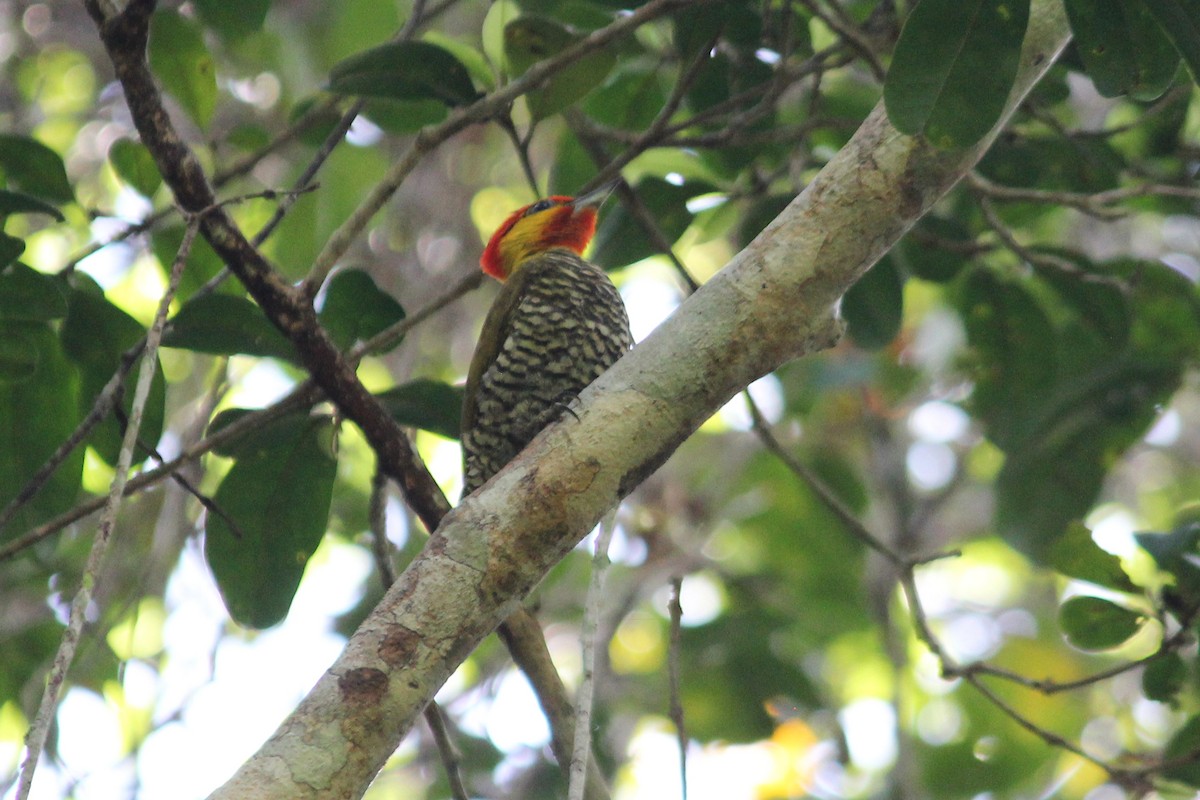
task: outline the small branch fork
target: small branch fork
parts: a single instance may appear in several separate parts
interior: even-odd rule
[[[1143,793],[1152,789],[1151,777],[1169,763],[1163,762],[1125,766],[1109,762],[1089,754],[1078,744],[1037,724],[1001,697],[983,678],[990,677],[1002,680],[1048,695],[1081,689],[1142,667],[1194,641],[1190,628],[1191,619],[1182,620],[1179,630],[1164,638],[1156,652],[1144,658],[1120,664],[1079,679],[1061,682],[1048,679],[1035,679],[980,661],[960,665],[947,652],[931,626],[916,585],[916,572],[919,567],[935,561],[958,557],[961,553],[956,550],[917,556],[909,556],[899,552],[875,536],[832,492],[819,477],[793,456],[774,435],[757,405],[746,391],[744,395],[750,410],[754,431],[765,448],[779,459],[838,519],[852,536],[884,558],[892,567],[912,617],[915,635],[930,651],[938,661],[943,679],[962,679],[1023,729],[1050,745],[1065,750],[1105,771],[1113,783],[1136,793]]]

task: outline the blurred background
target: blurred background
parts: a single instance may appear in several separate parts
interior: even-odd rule
[[[621,506],[602,616],[595,726],[598,757],[619,800],[680,796],[680,750],[668,673],[678,670],[690,798],[1118,798],[1192,796],[1200,773],[1190,758],[1200,741],[1194,643],[1196,517],[1186,507],[1200,487],[1197,278],[1200,274],[1200,96],[1181,67],[1153,99],[1102,96],[1070,48],[980,165],[844,299],[849,334],[835,349],[788,364],[757,382],[732,400]],[[364,273],[411,317],[475,275],[484,241],[507,214],[541,194],[569,193],[619,169],[658,230],[636,223],[636,206],[616,195],[605,209],[593,257],[612,271],[640,340],[687,298],[688,280],[654,242],[663,237],[696,283],[707,281],[813,177],[874,106],[908,6],[869,0],[723,3],[665,15],[577,64],[502,118],[470,126],[424,156],[337,265]],[[331,458],[330,504],[284,620],[262,631],[232,621],[205,555],[206,510],[177,483],[159,481],[125,501],[33,798],[202,798],[254,753],[321,674],[382,592],[369,523],[374,458],[359,432],[317,405]],[[10,214],[3,230],[25,244],[19,263],[103,301],[142,331],[152,318],[185,228],[138,137],[93,23],[80,2],[0,0],[0,126],[13,141],[35,140],[61,158],[69,196],[54,200],[53,165],[28,176],[3,160],[8,188],[52,200],[63,216]],[[160,2],[149,54],[175,120],[226,198],[290,188],[354,98],[328,93],[332,66],[396,36],[414,10],[405,0],[255,0],[238,4]],[[96,527],[94,514],[59,525],[0,559],[0,789],[11,798],[23,743]],[[530,687],[494,636],[466,660],[440,693],[472,796],[541,798],[566,794]],[[289,280],[303,277],[328,239],[425,126],[453,112],[435,98],[374,97],[262,248]],[[461,384],[495,286],[489,279],[412,327],[396,347],[365,358],[358,374],[373,392],[409,386],[416,446],[452,502],[460,493],[460,456],[445,388]],[[445,0],[421,5],[417,36],[454,54],[484,93],[637,3]],[[208,331],[162,350],[158,450],[169,459],[203,438],[217,412],[271,407],[306,377],[289,359],[222,344]],[[75,426],[115,363],[107,328],[69,316],[46,324],[62,341],[73,393],[34,391],[10,370],[0,388],[3,506]],[[579,678],[579,621],[590,568],[589,537],[530,597],[568,687]],[[0,529],[0,547],[108,490],[113,450],[92,439],[58,482]],[[400,746],[367,797],[446,798],[446,776],[422,727]],[[427,535],[392,490],[382,498],[391,559],[402,569]],[[214,497],[244,452],[221,448],[181,468],[203,495]],[[827,491],[879,541],[907,559],[955,551],[909,571],[868,548],[822,496]],[[175,307],[184,307],[222,266],[205,242],[194,245]],[[255,233],[280,205],[279,195],[247,199],[229,208],[244,231]],[[946,679],[928,634],[954,664],[983,663],[1045,685],[976,673]],[[920,614],[897,581],[913,574]],[[1165,545],[1147,548],[1137,532],[1161,532]],[[216,292],[244,297],[232,279]],[[673,585],[683,612],[672,626]]]

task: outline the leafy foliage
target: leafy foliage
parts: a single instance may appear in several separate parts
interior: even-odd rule
[[[669,672],[676,669],[692,761],[757,796],[1086,797],[1136,785],[1200,787],[1200,687],[1192,637],[1200,611],[1200,523],[1184,503],[1198,496],[1196,366],[1200,351],[1196,172],[1200,7],[1195,0],[1067,0],[1073,43],[998,134],[979,165],[843,297],[847,341],[829,352],[784,366],[753,388],[778,448],[764,449],[734,401],[627,501],[607,597],[597,745],[620,793],[664,760],[654,747],[670,708]],[[279,285],[299,286],[396,164],[412,164],[395,198],[365,221],[322,286],[307,286],[322,328],[343,352],[406,319],[403,340],[362,355],[356,373],[393,420],[406,427],[447,491],[457,486],[461,381],[486,299],[442,300],[475,266],[482,238],[532,194],[569,193],[621,174],[637,203],[617,193],[603,211],[590,257],[612,272],[642,328],[670,310],[688,284],[661,253],[668,245],[698,284],[706,281],[802,191],[881,99],[894,127],[947,149],[983,142],[1006,111],[1027,31],[1047,23],[1044,4],[1013,0],[954,0],[683,4],[596,49],[588,37],[651,4],[533,0],[442,4],[401,33],[404,4],[197,0],[153,13],[148,58],[175,121],[233,221],[260,245]],[[83,576],[92,518],[48,524],[105,494],[131,408],[136,358],[185,231],[152,154],[133,125],[86,14],[41,28],[31,6],[5,59],[11,130],[0,137],[0,645],[0,736],[32,716],[69,598]],[[218,589],[233,622],[251,629],[297,624],[305,591],[351,596],[338,635],[364,616],[383,591],[378,565],[363,584],[328,565],[386,550],[402,566],[424,542],[404,514],[402,493],[377,487],[374,455],[341,410],[295,388],[306,379],[288,326],[273,324],[202,237],[192,244],[166,330],[134,461],[143,472],[185,450],[174,489],[154,475],[117,518],[118,547],[97,580],[97,607],[69,681],[144,721],[121,732],[139,763],[170,739],[154,719],[191,725],[188,707],[135,708],[122,682],[149,672],[162,690],[181,646],[163,635],[192,618],[196,581]],[[493,718],[510,681],[508,657],[490,641],[472,655],[443,693],[471,794],[549,796],[562,787],[540,750],[511,744]],[[536,592],[556,658],[573,643],[588,566],[572,553]],[[401,751],[378,783],[416,798],[450,794],[425,747]],[[585,50],[511,102],[480,101],[572,47]],[[1129,753],[1099,769],[1059,745],[1113,730],[1098,752]],[[670,577],[683,578],[682,619],[676,631],[664,598]],[[115,408],[53,460],[102,399]],[[757,772],[712,767],[740,754],[776,765]],[[357,100],[365,109],[347,136],[324,140]],[[236,633],[209,641],[223,672]],[[199,684],[159,694],[202,697]],[[148,625],[161,641],[133,643]]]

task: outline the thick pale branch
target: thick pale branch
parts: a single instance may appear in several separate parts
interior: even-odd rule
[[[658,467],[685,438],[741,388],[789,359],[830,345],[839,336],[833,308],[845,290],[978,161],[991,138],[968,150],[945,152],[894,131],[878,107],[846,146],[776,221],[647,339],[582,394],[577,412],[541,433],[519,457],[445,518],[422,552],[351,639],[345,651],[281,728],[213,798],[358,797],[448,675],[615,503]],[[1051,64],[1068,37],[1059,0],[1036,1],[1010,112]]]

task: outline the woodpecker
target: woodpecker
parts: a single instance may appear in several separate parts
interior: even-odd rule
[[[598,208],[612,189],[608,186],[580,197],[551,196],[517,210],[494,232],[481,257],[481,269],[504,284],[485,320],[468,375],[462,421],[464,469],[464,496],[471,493],[514,458],[542,429],[568,411],[570,402],[633,345],[627,314],[620,295],[604,271],[581,256],[595,231]]]

